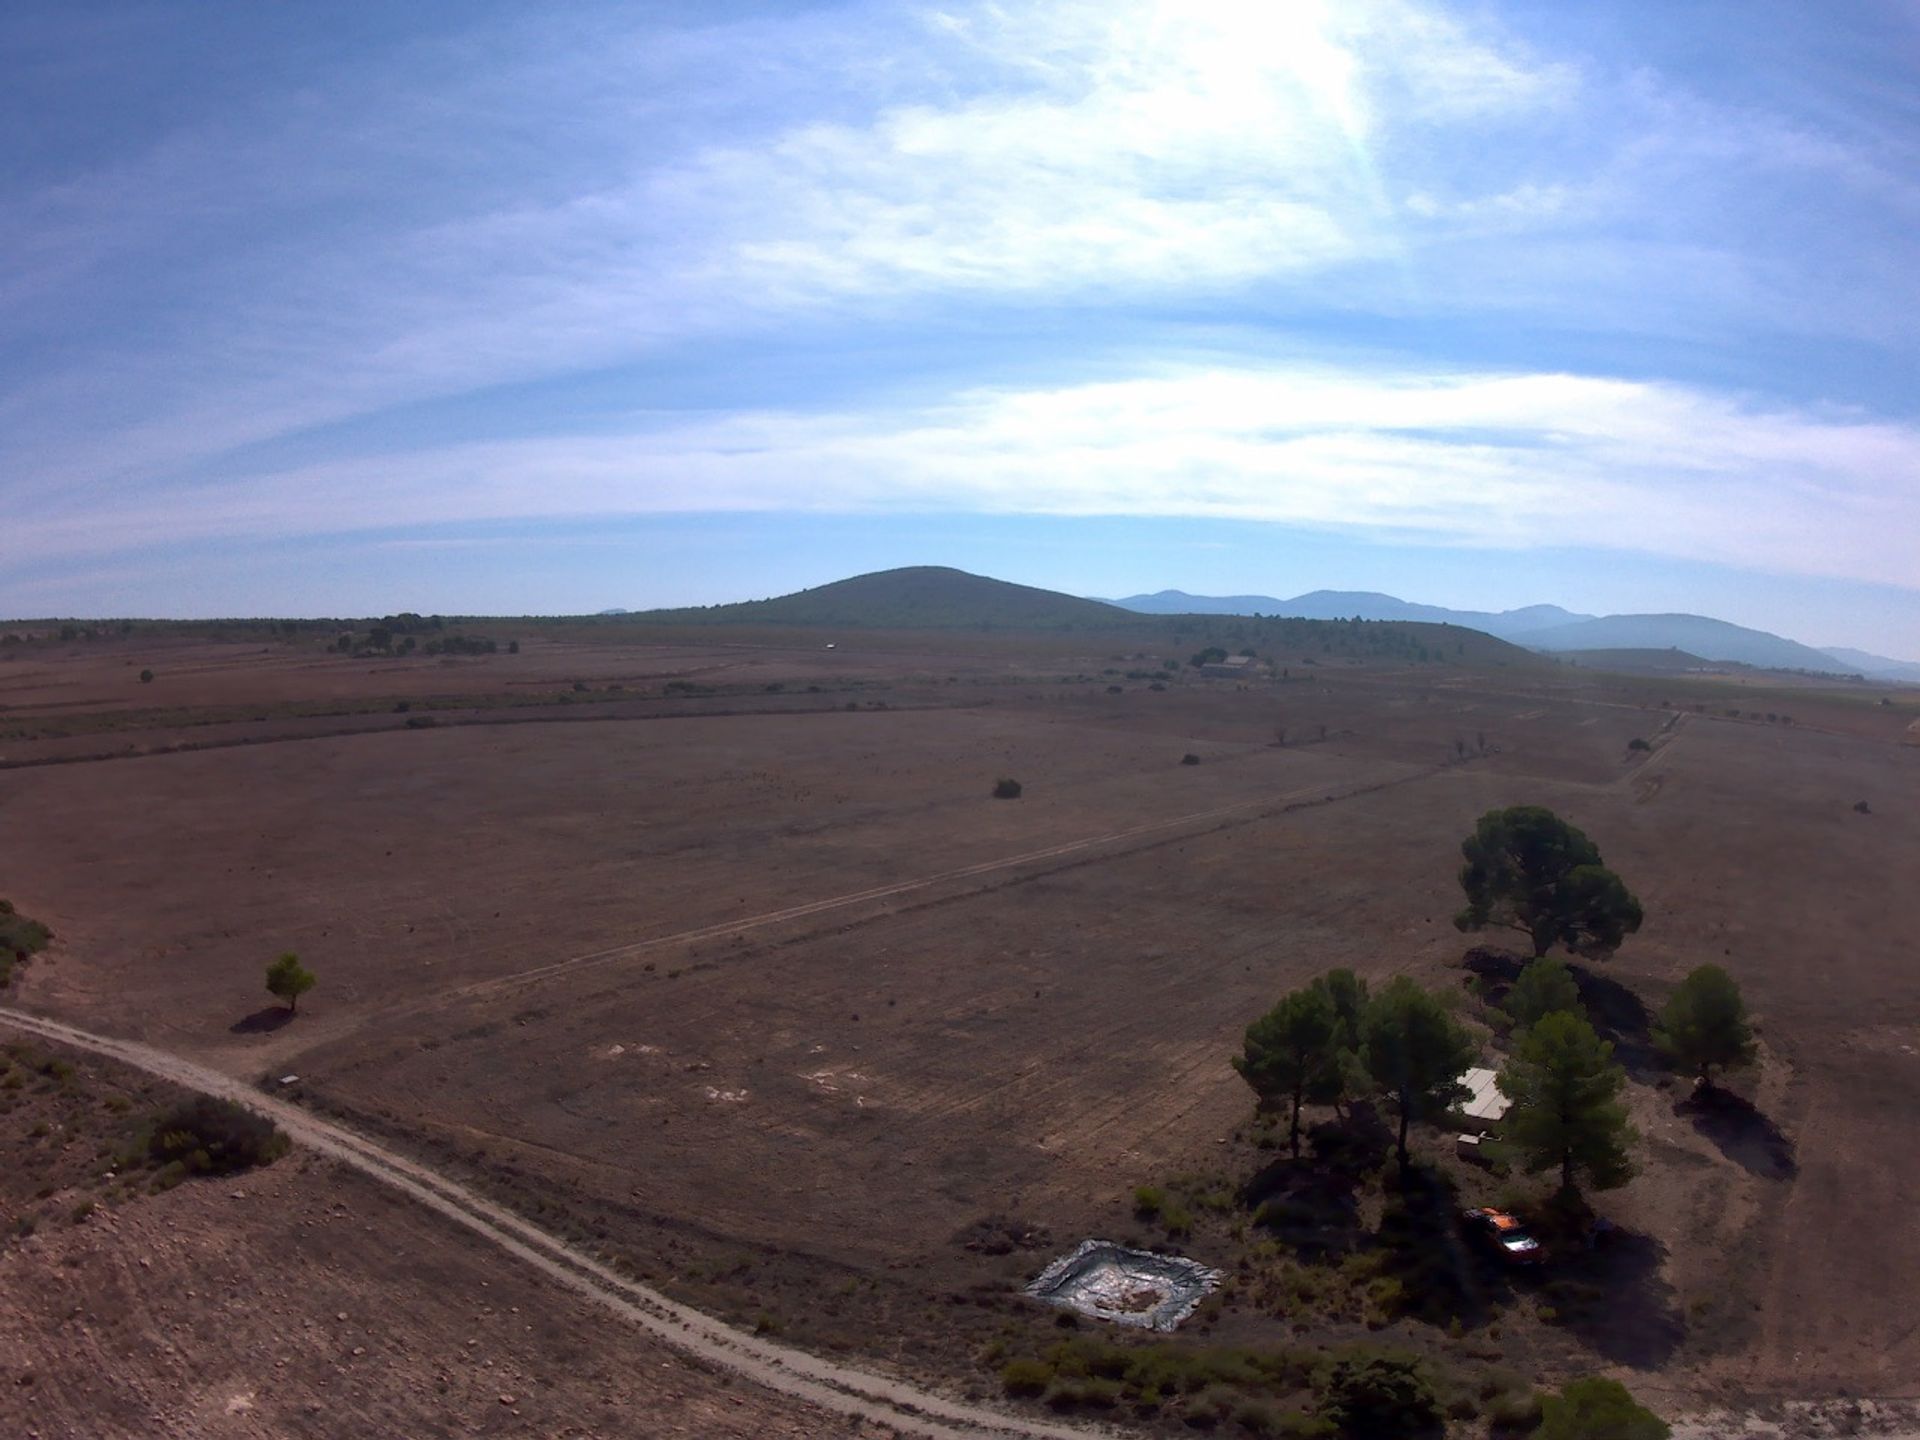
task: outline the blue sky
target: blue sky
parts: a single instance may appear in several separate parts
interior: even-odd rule
[[[1907,4],[1224,3],[484,5],[27,4],[0,9],[0,504],[0,615],[560,611],[751,598],[893,564],[945,563],[1086,594],[1370,589],[1481,609],[1551,600],[1581,610],[1697,610],[1818,642],[1920,658],[1920,265],[1920,14]]]

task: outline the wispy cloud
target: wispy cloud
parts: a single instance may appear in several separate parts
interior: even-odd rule
[[[605,434],[471,445],[265,474],[124,515],[109,529],[96,522],[27,523],[19,539],[42,554],[235,536],[275,536],[478,520],[744,511],[897,512],[1180,516],[1283,523],[1493,547],[1581,544],[1802,574],[1912,583],[1910,536],[1920,532],[1920,430],[1847,415],[1761,408],[1690,388],[1564,374],[1460,375],[1243,368],[1203,370],[1056,389],[964,392],[943,403],[896,413],[754,413]]]
[[[12,342],[0,355],[0,554],[12,565],[218,536],[333,534],[443,520],[749,508],[1199,515],[1361,529],[1454,544],[1526,545],[1571,538],[1761,568],[1917,582],[1890,536],[1915,533],[1916,436],[1906,411],[1832,410],[1850,391],[1803,355],[1802,342],[1911,368],[1920,275],[1907,261],[1920,206],[1912,134],[1697,91],[1629,56],[1558,52],[1496,11],[1417,0],[1078,0],[1014,8],[968,0],[925,11],[876,4],[671,30],[643,8],[581,6],[561,21],[497,20],[341,56],[283,86],[251,84],[175,125],[0,188],[0,320]],[[687,367],[703,409],[579,431],[563,401],[577,376],[639,363]],[[407,406],[545,384],[549,399],[502,398],[488,440],[407,433]],[[778,404],[743,404],[728,383],[757,347],[807,326],[817,331]],[[809,390],[807,358],[848,371],[830,404]],[[1531,353],[1476,354],[1486,332],[1525,333]],[[1176,370],[1199,328],[1217,356]],[[1687,365],[1740,373],[1739,386],[1687,378]],[[884,332],[888,358],[860,368],[861,347]],[[347,432],[382,415],[394,418],[377,442]],[[920,377],[912,404],[895,393],[900,371]]]

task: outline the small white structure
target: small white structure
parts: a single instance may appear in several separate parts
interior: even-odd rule
[[[1511,1107],[1512,1102],[1498,1087],[1496,1072],[1482,1068],[1470,1068],[1459,1077],[1459,1083],[1469,1090],[1470,1098],[1461,1108],[1462,1113],[1470,1118],[1483,1121],[1490,1125],[1500,1121]]]
[[[1199,668],[1202,676],[1212,678],[1243,678],[1252,672],[1251,666],[1253,657],[1245,654],[1239,654],[1205,664]]]

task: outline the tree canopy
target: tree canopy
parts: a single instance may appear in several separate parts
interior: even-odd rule
[[[1468,903],[1454,921],[1463,932],[1495,925],[1513,928],[1528,936],[1537,958],[1559,943],[1576,953],[1605,956],[1642,924],[1643,909],[1616,874],[1605,867],[1598,848],[1584,833],[1544,807],[1520,806],[1486,812],[1461,847],[1466,862],[1458,875]]]
[[[1712,1087],[1712,1067],[1737,1068],[1753,1063],[1757,1050],[1738,985],[1722,967],[1710,964],[1695,968],[1680,984],[1661,1013],[1654,1034],[1655,1044],[1674,1066],[1697,1072],[1703,1087]]]
[[[1473,1041],[1438,997],[1404,976],[1397,976],[1367,1004],[1362,1026],[1366,1066],[1373,1080],[1393,1101],[1399,1115],[1397,1155],[1402,1178],[1410,1167],[1407,1141],[1409,1122],[1436,1117],[1467,1096],[1458,1078],[1473,1062],[1477,1051]]]
[[[1561,1011],[1544,1015],[1524,1033],[1501,1080],[1501,1088],[1514,1102],[1503,1124],[1504,1141],[1531,1174],[1559,1167],[1563,1191],[1573,1191],[1578,1173],[1584,1173],[1595,1189],[1609,1189],[1624,1183],[1633,1172],[1626,1148],[1634,1137],[1619,1097],[1626,1081],[1623,1069],[1613,1061],[1613,1049],[1583,1016]]]
[[[1584,1014],[1577,984],[1566,962],[1555,957],[1543,956],[1528,962],[1506,998],[1503,1007],[1518,1028],[1524,1030],[1548,1015],[1558,1012]]]
[[[1291,1100],[1291,1152],[1298,1157],[1301,1105],[1308,1099],[1333,1099],[1340,1090],[1338,1048],[1339,1020],[1327,990],[1319,982],[1285,996],[1274,1008],[1246,1028],[1243,1053],[1231,1062],[1265,1106],[1285,1100]]]
[[[283,952],[266,970],[266,987],[271,994],[286,1001],[290,1011],[297,1011],[298,998],[317,984],[315,975],[304,967],[295,952]]]

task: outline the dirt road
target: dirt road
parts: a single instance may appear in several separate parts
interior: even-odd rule
[[[903,1434],[946,1440],[1079,1440],[1103,1432],[1036,1421],[937,1396],[906,1383],[836,1363],[741,1332],[627,1278],[453,1180],[344,1127],[257,1092],[229,1076],[148,1046],[100,1035],[12,1009],[0,1008],[0,1024],[64,1045],[101,1055],[182,1087],[232,1101],[272,1120],[300,1144],[364,1173],[468,1229],[501,1250],[611,1310],[665,1344],[775,1392],[801,1399],[852,1418],[886,1425]]]

